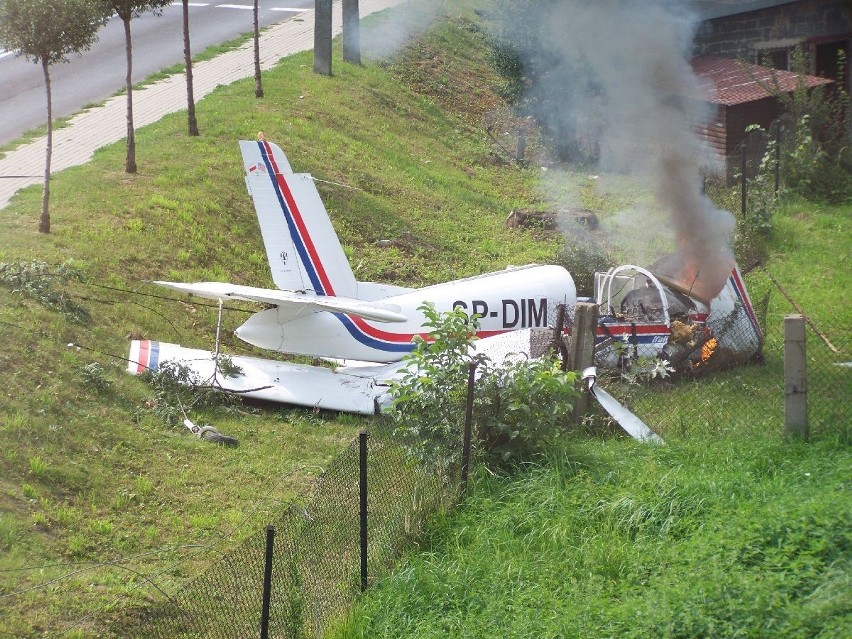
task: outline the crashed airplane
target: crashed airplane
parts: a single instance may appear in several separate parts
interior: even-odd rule
[[[276,402],[366,414],[376,413],[388,400],[389,384],[405,365],[402,359],[414,349],[413,336],[429,337],[421,305],[430,301],[440,313],[459,307],[480,318],[475,349],[497,361],[508,353],[529,352],[529,332],[548,327],[558,305],[564,305],[570,317],[578,299],[572,275],[559,265],[528,265],[417,289],[356,280],[310,174],[294,174],[281,147],[263,139],[240,142],[247,188],[253,199],[273,279],[275,290],[220,282],[155,282],[176,291],[223,302],[234,298],[266,305],[236,330],[237,337],[252,345],[277,352],[323,358],[340,364],[334,369],[254,357],[228,356],[239,372],[226,377],[219,367],[219,352],[148,340],[131,341],[128,371],[135,374],[156,370],[167,361],[187,366],[197,378],[228,392]],[[724,266],[730,274],[721,287],[690,274],[676,256],[653,267],[621,266],[596,276],[595,299],[601,312],[596,338],[596,364],[611,368],[637,357],[664,357],[684,371],[704,365],[716,354],[727,353],[742,362],[760,351],[763,338],[737,265]]]

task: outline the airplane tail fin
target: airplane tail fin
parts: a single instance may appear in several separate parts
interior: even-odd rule
[[[246,173],[246,185],[253,199],[273,279],[276,285],[283,290],[312,291],[319,295],[357,297],[357,283],[311,176],[293,173],[287,158],[279,146],[264,140],[254,141],[241,141],[240,146]]]

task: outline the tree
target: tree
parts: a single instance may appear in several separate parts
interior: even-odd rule
[[[253,29],[254,51],[255,83],[255,94],[256,98],[262,98],[264,94],[262,86],[260,62],[259,35],[259,13],[258,0],[254,0],[253,5]]]
[[[189,19],[188,0],[183,0],[182,4],[183,8],[183,27],[184,53],[186,73],[187,93],[188,130],[189,136],[196,136],[200,135],[195,112],[195,107],[193,87],[192,62],[189,28]]]
[[[171,0],[99,0],[109,14],[115,13],[122,21],[124,26],[127,70],[126,75],[127,115],[127,150],[125,168],[126,173],[135,173],[137,169],[135,153],[135,134],[133,120],[132,80],[132,45],[130,20],[151,10],[156,15],[160,15],[163,7],[171,4]]]
[[[96,40],[96,32],[107,20],[97,5],[89,0],[0,0],[0,46],[41,65],[45,81],[47,104],[47,136],[44,186],[39,231],[45,233],[50,233],[49,197],[50,193],[49,187],[52,150],[52,103],[50,73],[51,64],[67,61],[71,53],[80,53],[89,49]]]

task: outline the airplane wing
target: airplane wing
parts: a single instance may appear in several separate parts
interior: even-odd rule
[[[166,362],[177,362],[190,370],[195,384],[215,387],[223,391],[263,400],[309,407],[365,414],[376,414],[389,400],[387,396],[389,385],[385,383],[399,367],[396,362],[385,367],[375,365],[368,370],[350,372],[346,369],[331,369],[244,356],[228,356],[230,362],[240,369],[240,374],[228,377],[216,370],[214,353],[207,350],[185,348],[175,344],[144,340],[133,340],[130,345],[128,371],[133,374],[141,374],[147,370],[156,371]]]
[[[404,322],[408,319],[401,314],[399,306],[335,296],[325,296],[216,282],[181,283],[175,282],[156,281],[152,283],[178,291],[216,300],[223,299],[237,299],[258,302],[282,307],[301,308],[310,311],[320,311],[337,312],[360,317],[369,320],[381,322]]]

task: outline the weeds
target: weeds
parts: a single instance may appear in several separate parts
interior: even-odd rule
[[[112,383],[106,376],[106,370],[99,362],[91,362],[88,364],[84,365],[79,368],[79,377],[84,385],[93,389],[98,393],[106,392],[111,387]]]
[[[238,396],[222,391],[213,379],[203,379],[189,367],[179,362],[168,361],[161,364],[156,371],[146,371],[141,377],[152,387],[154,395],[146,400],[145,407],[166,424],[174,426],[187,418],[187,410],[191,408],[196,409],[215,407],[233,408],[239,401]],[[226,377],[240,374],[242,370],[227,357],[220,357],[218,361],[220,374]]]
[[[73,298],[64,287],[71,281],[84,281],[83,272],[68,262],[55,266],[39,261],[19,261],[17,262],[0,262],[0,284],[14,293],[36,301],[48,309],[60,312],[69,319],[80,324],[88,324],[91,319],[89,311],[77,302]],[[57,285],[63,287],[57,291]]]

